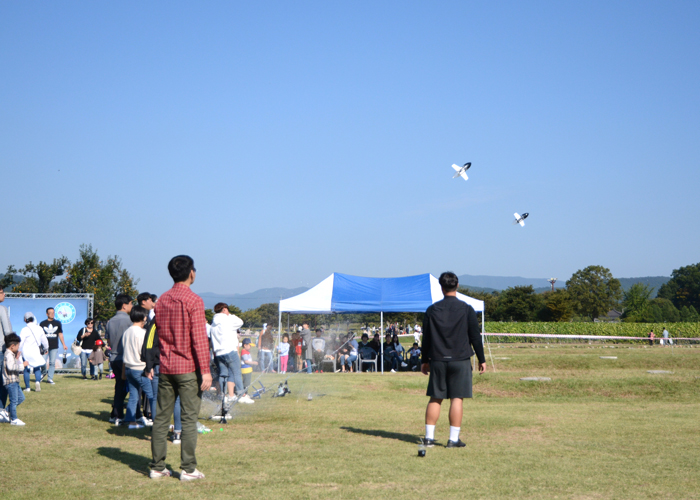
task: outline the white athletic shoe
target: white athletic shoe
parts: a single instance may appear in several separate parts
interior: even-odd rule
[[[403,362],[402,361],[401,365],[404,369],[405,368],[408,366],[407,363]]]
[[[153,424],[152,420],[151,420],[144,416],[143,415],[139,421],[140,423],[144,425],[142,426],[152,426]]]
[[[115,418],[113,422],[114,426],[118,426],[122,425],[122,419],[116,418]]]
[[[389,371],[392,373],[396,373],[396,370],[392,369]]]
[[[145,427],[143,424],[139,423],[130,423],[128,427],[129,430],[132,430],[141,429]]]
[[[23,392],[29,392],[32,390],[28,387],[24,389]]]
[[[41,391],[41,387],[40,382],[36,381],[38,382],[35,382],[35,388],[36,392],[40,392]]]
[[[152,479],[159,479],[167,477],[171,477],[172,475],[171,471],[166,468],[161,471],[159,471],[151,469],[150,472],[149,477]]]
[[[174,432],[172,436],[172,444],[175,445],[180,445],[181,443],[181,432]]]
[[[238,402],[241,403],[250,404],[254,404],[255,402],[249,395],[245,394],[244,395],[238,398]]]
[[[183,481],[190,481],[194,480],[203,479],[205,478],[204,474],[199,471],[196,468],[192,473],[188,473],[183,470],[180,475],[180,480]]]
[[[53,380],[49,379],[47,379],[47,383],[51,385],[55,385],[55,382]]]
[[[8,413],[5,409],[1,409],[0,412],[0,423],[9,423],[10,421],[10,419]]]
[[[11,425],[16,426],[25,426],[26,424],[22,421],[19,419],[15,419],[11,421]]]

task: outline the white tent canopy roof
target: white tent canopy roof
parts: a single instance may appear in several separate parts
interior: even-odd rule
[[[437,278],[429,274],[397,278],[367,278],[337,273],[333,273],[317,285],[302,294],[280,301],[279,312],[324,314],[335,313],[389,312],[424,312],[433,303],[443,299],[443,295]],[[458,292],[457,298],[471,305],[476,312],[484,312],[484,302]]]

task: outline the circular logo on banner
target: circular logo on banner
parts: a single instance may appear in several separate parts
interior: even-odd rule
[[[61,302],[55,306],[55,316],[58,321],[65,325],[71,323],[75,319],[76,315],[76,309],[71,303],[67,302]]]

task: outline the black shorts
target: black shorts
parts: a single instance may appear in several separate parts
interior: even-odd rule
[[[466,398],[472,398],[472,367],[469,359],[458,361],[432,361],[430,364],[430,372],[427,391],[427,396],[439,399]]]

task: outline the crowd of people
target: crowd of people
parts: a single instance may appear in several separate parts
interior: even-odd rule
[[[106,324],[103,337],[91,317],[86,320],[70,349],[80,357],[80,372],[83,380],[101,380],[107,364],[109,373],[105,378],[114,379],[114,395],[109,423],[132,430],[152,427],[152,449],[151,478],[157,478],[171,475],[164,465],[168,433],[172,444],[181,444],[182,480],[200,479],[205,476],[195,468],[196,427],[202,391],[215,390],[227,405],[235,403],[253,404],[254,400],[247,394],[254,372],[345,372],[374,369],[382,358],[387,370],[420,369],[420,349],[417,342],[406,352],[397,335],[408,331],[420,332],[420,327],[401,329],[396,325],[389,325],[383,346],[378,332],[364,329],[359,343],[352,332],[326,334],[321,327],[311,331],[308,324],[296,325],[291,333],[284,333],[279,344],[271,327],[265,324],[256,339],[241,338],[242,320],[230,312],[227,303],[215,304],[212,324],[206,323],[202,299],[188,289],[196,275],[192,259],[179,255],[168,264],[175,285],[160,298],[147,292],[139,294],[135,301],[125,293],[115,297],[115,314]],[[62,324],[56,320],[54,308],[47,308],[45,319],[39,323],[33,312],[26,313],[20,335],[14,333],[6,308],[0,306],[0,325],[4,338],[0,368],[0,421],[21,427],[26,424],[17,416],[17,409],[31,390],[31,376],[34,375],[34,391],[41,391],[42,382],[54,385],[54,374],[61,344],[64,365],[67,351]],[[0,288],[0,303],[4,298],[4,291]],[[253,356],[253,342],[258,356]]]

